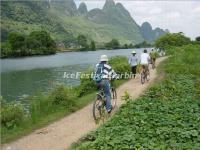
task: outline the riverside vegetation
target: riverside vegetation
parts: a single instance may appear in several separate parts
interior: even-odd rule
[[[151,150],[170,149],[190,149],[197,150],[200,146],[200,97],[200,67],[199,69],[200,61],[200,44],[192,42],[186,37],[180,33],[178,34],[169,34],[159,39],[156,43],[166,49],[168,54],[172,56],[159,67],[159,73],[164,73],[164,79],[159,82],[144,93],[140,98],[135,101],[128,98],[127,103],[123,105],[118,113],[109,121],[100,127],[100,128],[84,137],[77,143],[73,145],[73,149],[105,149],[109,150],[114,149],[141,149],[139,150],[147,149]]]
[[[55,41],[50,37],[50,34],[45,31],[36,31],[32,32],[27,36],[19,33],[11,32],[8,37],[8,40],[4,43],[3,44],[1,48],[1,56],[2,58],[7,57],[18,57],[22,56],[39,55],[55,54],[57,49]]]
[[[68,88],[63,86],[59,86],[47,94],[43,94],[41,93],[37,95],[27,98],[29,104],[25,106],[19,101],[8,103],[1,97],[1,130],[2,143],[7,142],[15,139],[21,136],[29,133],[34,130],[50,123],[71,113],[83,107],[93,100],[94,100],[96,87],[91,77],[86,79],[81,79],[81,84],[77,87],[72,88]],[[118,56],[119,57],[114,57],[108,62],[111,64],[118,74],[122,74],[126,72],[130,69],[127,58],[126,57]],[[126,81],[125,79],[116,82],[117,86]],[[89,73],[92,71],[88,71]]]

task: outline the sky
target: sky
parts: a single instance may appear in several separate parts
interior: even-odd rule
[[[148,0],[114,0],[115,2],[119,2],[123,4],[125,8],[129,11],[131,15],[137,23],[137,24],[141,25],[142,23],[146,21],[150,23],[151,24],[153,28],[159,27],[163,29],[169,29],[171,33],[178,32],[184,32],[186,36],[193,38],[191,39],[195,39],[195,37],[200,36],[200,0],[168,0],[158,0],[154,1]],[[105,2],[105,0],[75,0],[77,7],[78,7],[81,2],[85,2],[88,8],[88,10],[90,10],[94,8],[102,8]]]

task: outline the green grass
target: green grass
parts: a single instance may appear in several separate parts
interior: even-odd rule
[[[127,104],[123,105],[119,112],[109,121],[95,131],[90,133],[77,143],[73,145],[73,149],[105,149],[109,150],[114,149],[137,149],[144,150],[181,149],[189,149],[198,150],[200,146],[200,100],[200,79],[199,75],[200,69],[199,67],[200,63],[200,46],[194,45],[188,45],[180,47],[174,47],[172,56],[164,63],[159,68],[159,72],[165,72],[165,77],[161,82],[153,86],[142,96],[136,101],[128,100]]]
[[[6,143],[17,139],[34,131],[35,130],[45,126],[62,118],[67,116],[76,111],[77,111],[90,103],[94,100],[96,95],[94,94],[97,92],[93,92],[89,94],[88,94],[77,99],[75,99],[76,103],[76,106],[74,110],[72,111],[66,108],[63,108],[59,107],[57,111],[52,112],[46,115],[47,114],[36,114],[36,116],[34,116],[38,119],[36,119],[33,124],[33,120],[34,119],[30,118],[27,120],[22,121],[20,124],[20,126],[17,126],[11,129],[9,129],[2,127],[1,130],[1,142],[3,143],[7,142]],[[126,82],[128,81],[126,80],[120,80],[115,82],[117,87]],[[37,99],[41,99],[41,101],[44,101],[44,97],[42,96],[37,98]],[[45,102],[43,107],[42,105],[41,108],[45,108],[46,106]]]
[[[10,130],[10,129],[3,128],[1,129],[2,141],[0,142],[4,143],[7,142],[12,141],[24,135],[26,135],[33,131],[37,129],[45,126],[68,115],[82,108],[94,100],[95,96],[95,92],[91,93],[78,99],[76,99],[76,108],[72,111],[71,111],[68,109],[63,108],[58,110],[54,112],[44,116],[42,114],[39,118],[37,115],[37,120],[33,123],[32,119],[29,119],[21,122],[20,126],[14,128]],[[41,106],[44,107],[46,106]]]

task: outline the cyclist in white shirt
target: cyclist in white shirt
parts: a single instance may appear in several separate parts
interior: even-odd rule
[[[140,60],[140,64],[142,65],[142,69],[144,69],[147,73],[149,76],[149,67],[150,55],[148,54],[146,48],[142,54],[141,53]]]

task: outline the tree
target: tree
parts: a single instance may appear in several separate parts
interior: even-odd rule
[[[196,41],[200,42],[200,36],[199,36],[195,38],[196,40]]]
[[[133,48],[134,47],[132,43],[130,43],[128,47],[131,48]]]
[[[10,54],[14,56],[24,56],[28,53],[26,53],[26,49],[25,36],[21,34],[13,32],[9,34],[8,37],[8,42],[10,46],[11,51]]]
[[[170,47],[171,46],[179,46],[186,45],[190,43],[191,43],[191,42],[190,38],[186,37],[184,34],[180,33],[172,33],[174,34],[169,33],[161,37],[155,41],[155,46],[162,49],[166,49]]]
[[[90,48],[92,50],[96,50],[96,46],[94,41],[91,41]]]
[[[24,56],[40,54],[54,54],[56,51],[56,44],[52,38],[51,38],[50,34],[45,31],[36,31],[32,32],[27,36],[22,35],[18,33],[10,33],[8,37],[8,41],[3,45],[1,53],[2,55],[2,57],[15,56]]]
[[[116,49],[120,48],[120,45],[118,40],[116,39],[112,39],[110,42],[106,43],[105,47],[109,49]]]
[[[89,47],[87,43],[87,39],[86,36],[82,35],[79,35],[77,38],[78,44],[80,45],[80,49],[83,50],[87,50]]]
[[[144,42],[134,45],[134,48],[143,48],[152,47],[152,45],[146,41],[142,41]]]
[[[124,44],[123,48],[126,49],[128,49],[128,44]]]
[[[22,48],[25,44],[25,36],[21,35],[22,34],[12,32],[12,34],[11,32],[8,36],[8,41],[10,45],[12,50],[18,50]]]
[[[33,51],[34,54],[52,54],[56,52],[56,44],[52,38],[51,38],[50,34],[45,31],[35,31],[31,32],[26,41],[28,49],[32,51]]]

